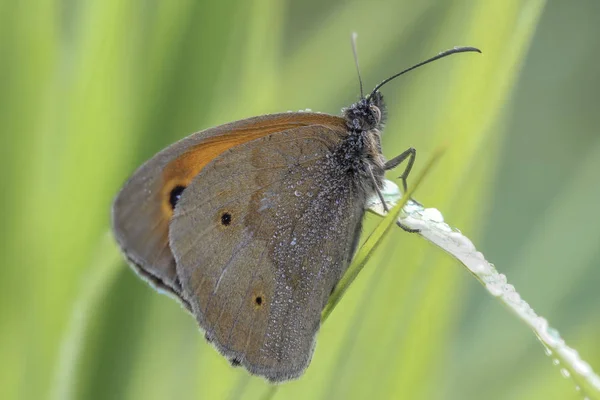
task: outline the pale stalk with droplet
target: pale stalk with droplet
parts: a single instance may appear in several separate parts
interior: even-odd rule
[[[536,313],[527,302],[523,300],[515,289],[513,285],[509,284],[505,275],[498,272],[493,264],[489,263],[468,238],[445,222],[441,212],[434,208],[427,208],[416,202],[410,200],[403,207],[398,222],[410,228],[419,230],[419,235],[439,247],[458,260],[486,289],[490,294],[498,299],[519,317],[526,325],[530,327],[546,349],[546,354],[554,357],[555,365],[562,365],[561,374],[565,377],[571,377],[582,396],[591,399],[600,399],[600,376],[595,373],[589,364],[581,358],[576,350],[568,346],[557,330],[550,327],[548,321]],[[399,201],[399,190],[393,182],[386,181],[386,200],[389,208]],[[386,215],[378,197],[373,197],[370,201],[371,211],[381,215]]]

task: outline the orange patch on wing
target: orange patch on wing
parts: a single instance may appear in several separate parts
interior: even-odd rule
[[[169,201],[171,191],[177,186],[187,187],[198,173],[209,163],[225,151],[247,142],[278,132],[303,126],[320,124],[345,130],[342,119],[323,114],[317,116],[313,114],[301,115],[290,113],[290,117],[284,116],[277,122],[273,121],[269,124],[239,128],[235,128],[223,135],[211,137],[192,147],[180,156],[168,164],[163,171],[163,182],[161,194],[162,200],[162,212],[169,218],[174,214]]]

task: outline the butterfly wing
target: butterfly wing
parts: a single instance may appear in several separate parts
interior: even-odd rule
[[[170,246],[175,257],[183,294],[209,340],[235,364],[241,363],[251,372],[273,381],[286,380],[300,376],[310,361],[322,311],[332,290],[349,264],[359,235],[365,200],[335,153],[346,131],[316,125],[286,130],[238,146],[226,151],[205,167],[183,193],[170,225]]]
[[[339,117],[313,113],[283,113],[252,118],[223,125],[193,134],[161,151],[137,170],[124,186],[115,199],[112,211],[112,224],[116,239],[134,269],[157,288],[173,295],[189,309],[189,305],[181,296],[181,286],[177,277],[174,258],[168,243],[168,232],[169,222],[173,214],[172,197],[177,194],[178,187],[187,187],[204,166],[224,151],[246,142],[277,132],[296,127],[318,123],[336,126],[344,123]]]

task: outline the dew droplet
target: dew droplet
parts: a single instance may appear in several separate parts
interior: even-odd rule
[[[502,293],[502,287],[496,283],[494,282],[495,283],[490,283],[486,284],[486,289],[494,296],[500,296]]]

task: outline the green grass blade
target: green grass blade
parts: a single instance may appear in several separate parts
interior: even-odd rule
[[[52,400],[69,400],[77,398],[77,387],[81,358],[86,336],[89,332],[91,321],[100,305],[107,295],[108,289],[112,287],[112,283],[117,277],[122,267],[122,256],[115,246],[112,236],[107,233],[100,244],[95,258],[92,262],[84,277],[79,294],[74,304],[68,327],[61,341],[61,345],[56,368],[56,375],[52,392]]]

